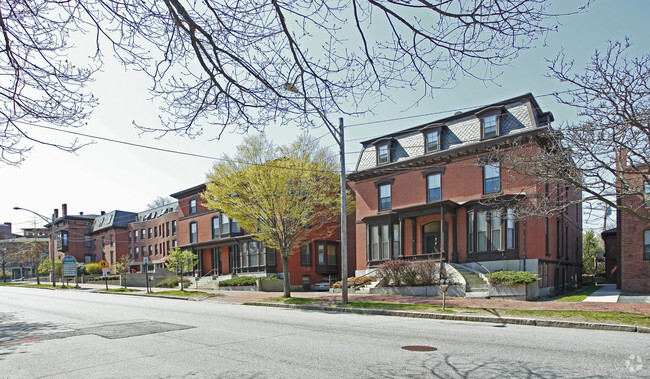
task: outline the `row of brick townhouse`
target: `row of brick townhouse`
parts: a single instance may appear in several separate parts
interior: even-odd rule
[[[201,195],[206,189],[205,183],[170,195],[179,201],[179,247],[195,252],[198,258],[200,275],[256,275],[263,276],[282,272],[282,265],[278,250],[266,248],[261,242],[254,241],[252,234],[239,227],[237,221],[218,211],[208,209],[202,204]],[[294,251],[294,255],[289,264],[290,282],[292,286],[301,286],[308,288],[310,284],[324,277],[340,277],[340,228],[330,232],[316,230],[312,231],[308,240],[303,241]],[[348,259],[349,264],[354,264],[354,253]],[[353,246],[349,245],[348,250],[354,252]]]
[[[538,185],[513,176],[492,153],[496,147],[507,150],[513,138],[527,137],[529,151],[534,152],[548,142],[543,137],[554,117],[548,112],[543,112],[531,93],[365,141],[354,172],[348,175],[348,186],[356,198],[356,211],[348,217],[348,268],[358,275],[367,274],[387,260],[432,258],[480,270],[528,270],[540,275],[540,294],[579,284],[582,271],[581,236],[582,214],[580,205],[570,205],[554,216],[515,219],[513,205],[523,197],[557,193],[557,197],[580,198],[581,192],[564,185]],[[141,270],[145,256],[153,269],[163,266],[169,251],[177,246],[195,252],[198,262],[196,275],[267,275],[282,272],[282,265],[278,252],[265,247],[227,215],[204,207],[201,197],[207,186],[202,184],[171,194],[178,202],[140,213],[117,211],[95,215],[69,215],[65,204],[60,218],[56,209],[51,225],[55,252],[74,255],[79,261],[107,260],[112,265],[126,254],[134,262],[132,269]],[[317,230],[296,248],[289,266],[291,285],[306,286],[324,277],[340,277],[341,256],[340,230],[331,231]]]
[[[23,235],[13,234],[11,223],[5,223],[0,226],[0,274],[3,274],[3,270],[7,277],[0,276],[4,280],[8,280],[18,279],[36,276],[39,263],[48,256],[48,248],[49,234],[47,228],[22,228]],[[41,244],[40,253],[37,259],[29,254],[24,254],[25,250],[32,247],[28,245],[37,242]]]

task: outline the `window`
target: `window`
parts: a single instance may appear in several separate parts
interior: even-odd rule
[[[441,201],[441,174],[437,173],[438,174],[432,174],[427,176],[427,201],[430,202]]]
[[[189,233],[190,231],[189,237],[190,243],[193,243],[198,242],[197,227],[197,222],[191,222],[189,225]]]
[[[152,245],[149,245],[148,248],[149,255],[152,255],[153,253],[153,249]]]
[[[493,210],[490,215],[490,220],[491,236],[490,240],[491,244],[491,250],[501,250],[501,221],[502,223],[501,216],[501,210]]]
[[[112,246],[114,245],[114,236],[112,233],[110,236],[109,234],[110,246]]]
[[[57,238],[57,247],[58,251],[67,251],[69,247],[68,242],[68,232],[66,231],[62,231],[58,233]]]
[[[486,117],[481,120],[482,124],[483,132],[483,138],[487,138],[496,137],[498,134],[498,119],[496,115]]]
[[[178,244],[177,240],[173,240],[172,243],[172,248],[176,248],[178,245]]]
[[[105,247],[105,236],[101,236],[101,243],[102,247]]]
[[[229,234],[230,232],[230,224],[229,219],[226,215],[222,214],[221,215],[221,234]]]
[[[238,224],[236,220],[232,220],[231,218],[231,233],[240,233],[242,232],[241,228]]]
[[[154,254],[157,255],[158,255],[158,245],[154,245]]]
[[[310,242],[309,241],[305,241],[301,244],[300,249],[300,261],[301,266],[311,266],[312,264],[312,247]]]
[[[650,181],[645,181],[644,184],[645,201],[646,205],[650,206]]]
[[[169,222],[166,222],[166,237],[169,237],[170,233],[170,227]]]
[[[148,228],[148,238],[151,239],[153,237],[152,228]]]
[[[425,133],[425,152],[431,152],[436,151],[440,149],[440,134],[439,130],[432,130]]]
[[[387,163],[390,159],[389,154],[389,145],[388,143],[384,143],[382,144],[377,146],[377,164]]]
[[[172,222],[172,235],[176,235],[177,233],[177,222],[178,221],[174,220]]]
[[[650,261],[650,230],[645,230],[644,233],[644,250],[643,248],[644,256],[644,260],[648,261],[649,259]]]
[[[84,247],[87,248],[91,248],[92,246],[92,240],[89,236],[85,236],[84,239]]]
[[[320,244],[319,246],[318,244],[318,265],[325,265],[325,245]]]
[[[141,229],[141,238],[142,240],[146,239],[146,231],[145,229]]]
[[[484,186],[484,193],[486,194],[498,192],[501,190],[500,183],[500,162],[494,162],[492,163],[486,164],[483,166]]]
[[[132,239],[132,233],[130,230],[128,233],[128,243],[131,243]]]
[[[219,236],[219,217],[213,217],[212,220],[212,239],[217,239]]]
[[[381,211],[390,210],[392,206],[391,201],[391,184],[383,184],[378,187],[379,191],[379,211]]]
[[[516,231],[516,225],[513,209],[494,209],[490,211],[472,211],[468,212],[468,251],[473,252],[483,252],[509,250],[516,249],[517,244]]]
[[[395,258],[399,256],[400,249],[399,228],[399,224],[397,223],[392,224],[392,232],[391,229],[391,224],[371,225],[368,232],[368,249],[369,253],[368,258],[371,261],[389,260],[391,257]]]
[[[276,250],[274,249],[268,249],[266,253],[267,257],[267,265],[270,266],[276,266],[277,263],[276,258]]]
[[[506,236],[506,249],[515,249],[515,228],[514,213],[513,209],[507,209]]]
[[[135,260],[139,259],[139,247],[135,247],[135,252],[134,259],[137,259]]]
[[[331,266],[335,266],[337,264],[336,255],[336,246],[334,245],[327,245],[327,264]]]
[[[194,198],[193,198],[189,200],[189,214],[195,214],[197,211],[197,200]]]
[[[158,228],[155,228],[154,226],[154,237],[157,237],[158,235]]]
[[[138,230],[135,230],[133,234],[134,236],[134,242],[139,242],[139,234]]]

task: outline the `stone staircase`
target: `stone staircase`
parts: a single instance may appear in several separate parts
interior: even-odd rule
[[[218,282],[224,280],[232,278],[232,275],[222,275],[214,278],[211,276],[207,276],[199,278],[197,286],[197,281],[191,278],[192,282],[191,289],[199,289],[212,290],[217,289]]]
[[[465,266],[460,264],[450,264],[455,269],[462,275],[466,282],[466,288],[465,297],[484,298],[489,298],[489,285],[487,281],[481,273]]]

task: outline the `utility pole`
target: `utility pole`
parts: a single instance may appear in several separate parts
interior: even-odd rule
[[[347,281],[348,275],[347,244],[347,207],[346,196],[345,157],[344,134],[344,127],[343,118],[339,118],[339,132],[340,162],[340,174],[341,214],[341,256],[342,294],[342,304],[348,304],[348,285]]]

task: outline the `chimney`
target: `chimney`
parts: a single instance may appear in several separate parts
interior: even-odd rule
[[[101,211],[100,214],[101,215],[105,215],[105,211]]]
[[[65,204],[62,204],[62,209],[61,207],[62,213],[62,217],[68,216],[67,215],[67,204],[63,203]]]
[[[58,209],[54,209],[53,218],[54,220],[58,219],[59,215],[59,213]]]

